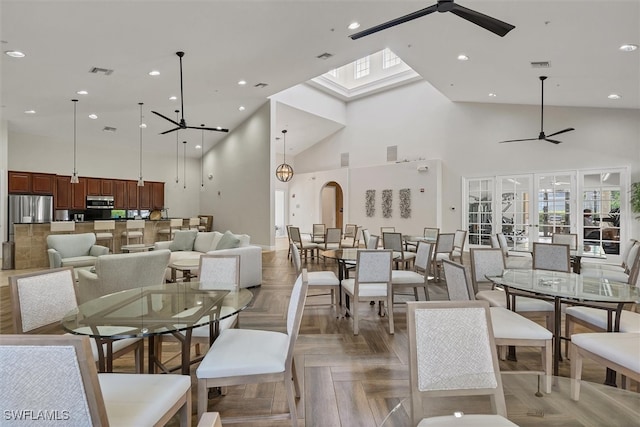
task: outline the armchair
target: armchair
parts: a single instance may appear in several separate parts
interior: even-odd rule
[[[94,265],[97,257],[101,255],[105,255],[109,253],[109,248],[101,245],[96,245],[96,237],[94,233],[82,233],[80,234],[56,235],[49,235],[47,238],[48,253],[50,268],[57,268],[65,266],[80,267]]]

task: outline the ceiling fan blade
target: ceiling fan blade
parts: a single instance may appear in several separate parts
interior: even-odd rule
[[[514,26],[492,17],[459,5],[454,3],[450,11],[452,13],[485,29],[490,31],[499,36],[503,37],[510,31],[516,27]]]
[[[527,138],[525,139],[517,139],[501,141],[499,143],[517,142],[529,141],[533,141],[541,139],[539,138]]]
[[[185,128],[192,129],[207,130],[214,131],[225,132],[229,132],[229,130],[227,129],[221,128],[217,128],[199,127],[188,126]]]
[[[392,20],[386,22],[353,34],[349,36],[352,40],[355,40],[403,23],[413,20],[432,13],[437,11],[437,5],[433,5],[428,7]]]
[[[172,119],[171,119],[164,115],[155,111],[150,111],[153,113],[161,117],[179,127],[180,127],[180,124]]]
[[[164,132],[160,133],[162,135],[167,134],[181,129],[183,128],[179,126],[177,127]]]
[[[550,137],[564,133],[569,132],[575,130],[574,128],[567,128],[562,130],[561,130],[557,132],[553,133],[547,136],[549,136]]]
[[[543,140],[554,144],[559,144],[563,142],[561,141],[547,138],[543,138],[545,139]]]

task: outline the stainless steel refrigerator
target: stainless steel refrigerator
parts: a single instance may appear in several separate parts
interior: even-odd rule
[[[14,241],[14,229],[13,225],[16,223],[47,223],[53,221],[53,196],[23,195],[9,195],[8,208],[8,221],[9,241]]]

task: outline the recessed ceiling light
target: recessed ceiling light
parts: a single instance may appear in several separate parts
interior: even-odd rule
[[[26,110],[25,109],[24,114],[34,114],[37,112],[34,110]]]
[[[23,52],[13,50],[11,51],[5,51],[5,54],[11,57],[16,58],[22,58],[26,56]]]
[[[145,123],[141,123],[139,126],[139,128],[145,129],[146,127],[147,129],[147,125]]]
[[[465,61],[469,60],[469,57],[468,56],[464,54],[461,54],[457,56],[457,59],[461,61]]]
[[[149,72],[149,75],[152,76],[156,76],[160,75],[160,72],[157,70],[153,70]]]
[[[98,118],[98,116],[94,113],[93,113],[88,116],[89,118],[94,120]]]
[[[608,94],[608,99],[616,100],[621,98],[621,96],[617,94],[613,93],[609,95]]]
[[[177,96],[171,96],[170,95],[169,100],[173,101],[177,100]]]
[[[491,97],[497,97],[497,94],[493,93],[489,93],[488,96]]]
[[[239,111],[245,111],[245,107],[243,106],[241,106],[237,109],[239,109]]]
[[[244,80],[240,80],[239,82],[238,80],[238,85],[246,85],[247,82]]]
[[[217,130],[221,130],[223,128],[221,126],[217,126],[216,128]]]
[[[202,148],[201,145],[197,145],[196,144],[195,149],[201,149]]]
[[[357,22],[353,22],[348,25],[348,29],[353,30],[354,30],[360,27],[360,24]]]
[[[624,44],[619,47],[619,50],[627,52],[631,52],[636,50],[638,49],[638,45],[632,44]]]
[[[80,90],[76,92],[77,94],[82,95],[88,95],[88,91],[84,90]]]

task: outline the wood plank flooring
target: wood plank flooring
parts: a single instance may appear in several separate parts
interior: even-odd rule
[[[400,304],[395,307],[395,335],[388,335],[388,320],[378,316],[375,306],[360,304],[360,335],[353,336],[351,318],[336,318],[333,309],[327,306],[314,307],[310,304],[329,303],[329,296],[310,296],[308,300],[295,350],[297,367],[303,394],[297,405],[300,426],[345,427],[381,425],[391,410],[396,409],[384,426],[411,426],[408,378],[408,347],[405,310]],[[286,241],[280,242],[277,251],[263,252],[263,285],[255,290],[256,295],[250,308],[240,314],[240,327],[284,331],[286,327],[285,315],[291,289],[296,277],[292,263],[287,258]],[[209,410],[218,411],[225,417],[283,413],[288,409],[283,384],[263,384],[229,387],[226,395],[209,400]],[[12,333],[11,308],[6,277],[20,272],[12,271],[1,271],[0,279],[0,333]],[[518,349],[518,362],[501,362],[501,370],[540,370],[540,358],[538,349]],[[547,396],[541,399],[530,395],[508,395],[508,399],[522,400],[522,425],[538,425],[540,418],[527,413],[537,399],[550,403],[553,399]],[[586,360],[583,376],[585,380],[600,383],[604,380],[604,368]],[[443,283],[430,286],[431,300],[445,300],[447,294]],[[273,427],[290,426],[290,421],[264,421],[236,425]],[[115,362],[115,370],[132,371],[133,358],[125,357]],[[328,260],[326,268],[321,261],[311,260],[304,265],[312,271],[336,267]],[[164,358],[175,356],[178,350],[176,344],[164,343]],[[191,373],[193,384],[193,420],[196,425],[196,385],[194,364]],[[560,375],[569,376],[569,362],[565,360],[560,366]],[[488,403],[480,403],[481,408],[488,409]],[[561,417],[556,425],[565,425]],[[584,424],[574,423],[569,425],[589,425],[587,420]],[[602,403],[602,410],[606,412],[606,404]],[[178,425],[174,420],[169,425]],[[543,318],[537,320],[543,325]]]

